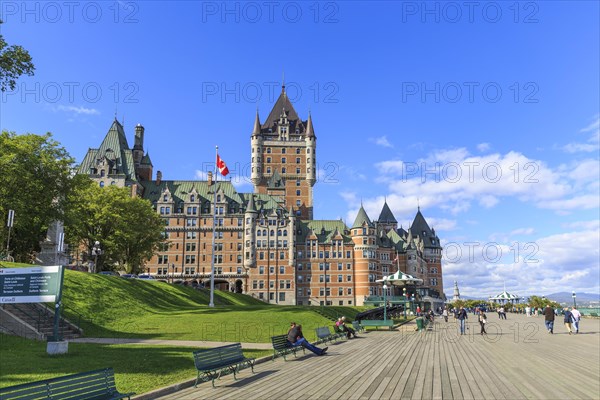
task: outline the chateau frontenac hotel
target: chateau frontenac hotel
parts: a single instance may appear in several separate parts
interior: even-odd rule
[[[153,164],[144,149],[144,127],[139,124],[135,127],[134,146],[130,148],[122,125],[115,119],[99,148],[89,150],[81,164],[79,173],[87,174],[102,186],[131,187],[132,195],[148,199],[165,222],[165,235],[169,241],[146,263],[145,270],[157,279],[183,281],[208,287],[210,282],[213,232],[213,211],[216,215],[214,264],[216,288],[249,294],[266,302],[289,305],[363,305],[368,296],[382,295],[382,283],[376,281],[399,270],[423,280],[423,284],[409,289],[419,297],[444,299],[441,262],[442,248],[434,229],[430,228],[419,209],[408,230],[401,228],[385,202],[377,219],[371,219],[362,207],[350,228],[341,220],[313,220],[313,188],[316,182],[317,139],[311,115],[304,122],[298,115],[290,101],[283,85],[281,93],[266,120],[262,124],[257,112],[250,138],[251,179],[254,193],[239,193],[229,181],[216,181],[210,172],[206,181],[163,180],[159,170],[153,180]]]

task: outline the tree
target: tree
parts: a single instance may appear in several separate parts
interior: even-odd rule
[[[99,266],[96,270],[109,270],[116,267],[134,273],[140,272],[145,261],[150,259],[160,244],[164,242],[164,222],[146,199],[130,197],[130,188],[119,188],[112,186],[105,188],[101,188],[86,176],[78,175],[76,187],[67,200],[68,210],[65,221],[66,236],[71,244],[75,246],[81,245],[86,249],[86,253],[91,257],[92,249],[96,241],[100,242],[103,253],[98,259]]]
[[[11,232],[11,252],[16,261],[29,262],[34,252],[39,250],[39,243],[45,236],[49,222],[62,219],[65,195],[71,190],[71,177],[74,160],[60,144],[52,139],[50,132],[42,136],[33,134],[17,135],[13,132],[1,131],[0,138],[0,220],[1,225],[0,236],[3,249],[7,239],[6,220],[10,208],[15,211],[14,225]]]
[[[2,35],[0,35],[0,91],[4,92],[8,88],[13,91],[16,85],[16,81],[21,75],[25,74],[33,77],[35,68],[32,62],[32,58],[27,50],[20,46],[16,45],[9,45],[4,39]],[[0,20],[0,24],[2,24],[3,20]]]

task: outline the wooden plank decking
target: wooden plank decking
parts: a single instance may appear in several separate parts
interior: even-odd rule
[[[496,314],[489,314],[488,337],[479,336],[479,326],[470,315],[468,335],[460,336],[455,323],[437,319],[432,330],[420,333],[410,329],[370,332],[358,338],[331,345],[326,356],[318,357],[309,352],[305,356],[285,362],[281,359],[256,365],[254,376],[249,370],[239,373],[237,382],[229,375],[216,382],[217,388],[212,388],[209,382],[162,398],[177,400],[208,399],[482,399],[600,399],[600,319],[586,319],[582,321],[580,335],[568,335],[560,317],[556,320],[555,335],[547,334],[543,324],[543,318],[509,314],[506,321],[497,319]]]

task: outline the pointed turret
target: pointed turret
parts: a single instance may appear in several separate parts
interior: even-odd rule
[[[381,212],[379,216],[378,221],[379,223],[390,224],[397,224],[397,221],[394,216],[386,201],[384,201],[384,204]]]
[[[359,228],[364,226],[362,225],[366,223],[367,227],[371,227],[372,223],[362,205],[361,206],[357,216],[352,227],[353,228]]]
[[[306,136],[309,137],[316,137],[314,133],[314,129],[313,126],[311,113],[309,112],[308,120],[307,121]]]
[[[249,198],[246,210],[247,213],[257,213],[257,211],[255,207],[254,198],[255,197],[251,194],[250,193]]]
[[[252,135],[260,135],[261,131],[261,127],[258,109],[257,108],[256,114],[253,131],[252,130]]]
[[[409,230],[412,234],[412,236],[420,238],[421,242],[423,243],[424,247],[431,248],[439,248],[440,244],[439,239],[429,226],[421,212],[418,206],[418,211]]]

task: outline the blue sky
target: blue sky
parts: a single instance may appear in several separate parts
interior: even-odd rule
[[[21,44],[32,53],[37,75],[20,79],[17,91],[1,94],[0,127],[17,132],[50,133],[80,162],[89,147],[97,147],[116,116],[123,122],[131,145],[134,125],[141,122],[146,128],[145,143],[155,167],[167,179],[199,179],[211,168],[217,144],[239,191],[252,191],[247,177],[251,132],[257,106],[263,122],[279,92],[283,75],[298,114],[305,119],[311,110],[317,138],[320,179],[315,188],[316,219],[342,218],[351,225],[362,202],[372,220],[377,218],[385,198],[401,224],[406,228],[419,207],[445,244],[444,283],[449,296],[455,279],[466,296],[488,296],[504,289],[523,296],[561,291],[600,292],[600,198],[599,115],[600,105],[599,2],[533,2],[269,2],[1,2],[2,33],[8,42]]]

